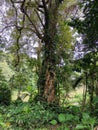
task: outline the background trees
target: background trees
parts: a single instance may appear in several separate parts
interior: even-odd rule
[[[90,105],[92,109],[92,105],[94,96],[94,91],[96,94],[97,90],[96,88],[97,88],[96,84],[97,80],[97,74],[98,76],[97,72],[98,68],[97,62],[98,62],[97,58],[98,54],[98,44],[97,46],[98,38],[98,27],[97,22],[98,18],[97,14],[98,10],[98,2],[95,0],[96,1],[88,0],[86,1],[84,1],[80,2],[80,4],[82,8],[81,8],[83,12],[82,13],[83,17],[79,17],[79,16],[75,18],[73,18],[72,26],[77,27],[75,28],[79,31],[78,32],[82,37],[82,45],[83,43],[82,47],[84,44],[83,51],[85,52],[83,57],[79,64],[80,68],[83,69],[84,73],[86,73],[87,77],[86,81],[88,90],[90,95]]]

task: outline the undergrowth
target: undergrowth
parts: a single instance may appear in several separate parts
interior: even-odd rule
[[[18,103],[14,103],[9,106],[0,106],[0,130],[41,130],[47,130],[51,129],[56,130],[93,130],[95,125],[97,124],[97,118],[95,117],[91,117],[90,113],[85,112],[81,113],[81,109],[77,106],[71,106],[68,108],[59,107],[53,106],[43,105],[39,102],[36,103],[32,102],[33,103],[25,102],[22,102]],[[56,126],[58,127],[55,127]]]

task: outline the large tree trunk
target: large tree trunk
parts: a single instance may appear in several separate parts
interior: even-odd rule
[[[46,19],[45,20],[44,38],[44,50],[42,66],[38,82],[39,94],[42,99],[43,97],[43,100],[50,104],[56,102],[54,103],[58,103],[57,97],[56,86],[56,71],[55,73],[56,69],[56,36],[57,30],[56,32],[57,18],[57,10],[56,5],[52,5],[52,6],[48,11],[45,16]]]

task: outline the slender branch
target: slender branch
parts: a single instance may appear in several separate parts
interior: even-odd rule
[[[17,31],[18,31],[18,35],[16,39],[16,46],[18,47],[16,48],[16,56],[17,56],[17,61],[15,65],[17,71],[18,71],[18,68],[17,68],[20,62],[20,55],[19,52],[20,52],[20,44],[19,44],[19,41],[21,37],[21,33],[24,28],[24,24],[25,24],[25,14],[23,14],[23,16],[21,20],[22,20],[22,26],[18,25],[18,10],[17,10],[17,7],[15,5],[18,2],[18,3],[22,3],[23,1],[19,2],[17,1],[17,2],[14,2],[13,0],[10,0],[15,11],[15,18],[16,18],[15,25],[14,25],[16,28]],[[25,0],[24,0],[25,1]]]
[[[13,3],[22,3],[24,1],[13,1]]]
[[[16,23],[15,22],[16,26],[18,26],[17,21],[18,11],[17,13],[17,8],[16,8],[14,3],[13,0],[10,0],[14,9],[15,9],[15,15],[16,21],[15,19]]]
[[[47,6],[45,5],[47,5],[45,1],[46,0],[42,0],[44,11],[47,12]]]
[[[28,14],[25,12],[24,12],[32,26],[33,26],[37,35],[41,40],[42,38],[42,36],[39,32],[39,31],[36,26],[30,18]]]
[[[25,6],[24,8],[25,1],[26,0],[24,0],[21,6],[21,12],[25,14],[31,24],[34,28],[37,35],[40,39],[44,39],[43,38],[35,24],[31,19],[27,12],[27,8]]]
[[[36,9],[43,14],[44,14],[44,11],[38,7]]]
[[[20,30],[19,35],[16,40],[17,49],[16,50],[17,61],[15,65],[17,72],[18,70],[17,66],[19,65],[20,61],[20,57],[19,53],[20,49],[19,40],[21,36],[21,32]]]
[[[34,12],[35,11],[43,27],[44,27],[43,21],[42,20],[37,10],[35,8]]]
[[[38,7],[38,8],[43,9],[44,8],[42,4],[36,0],[35,1],[35,2]]]
[[[4,27],[0,32],[1,33],[5,32],[3,31],[6,30],[7,28],[14,27],[15,27],[15,25],[8,25]]]

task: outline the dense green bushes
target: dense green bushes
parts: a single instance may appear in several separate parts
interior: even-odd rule
[[[16,105],[15,103],[10,105],[11,106],[3,107],[5,106],[0,107],[0,128],[4,130],[50,130],[51,128],[54,130],[55,130],[54,128],[56,127],[56,130],[93,130],[93,129],[97,122],[97,118],[95,118],[91,117],[89,113],[85,112],[81,113],[80,110],[80,108],[76,106],[73,106],[68,109],[60,108],[59,106],[59,109],[57,108],[54,109],[54,107],[46,105],[45,106],[41,104],[39,103],[41,102],[36,103],[32,102],[33,103],[28,103],[24,102],[26,103],[19,103]]]
[[[0,71],[0,104],[7,105],[9,105],[11,101],[11,92],[9,88],[8,89],[8,85],[7,81],[3,75],[1,69]]]
[[[10,105],[11,99],[11,92],[9,88],[7,87],[3,87],[5,86],[1,87],[0,88],[0,104]]]
[[[49,121],[53,119],[51,118],[56,118],[56,117],[55,113],[50,110],[46,110],[38,101],[38,103],[34,104],[36,103],[23,103],[13,104],[5,108],[2,108],[0,112],[1,116],[1,118],[0,122],[1,128],[3,128],[5,130],[9,129],[18,130],[31,130],[36,128],[37,127],[43,127],[46,123],[47,125]]]

